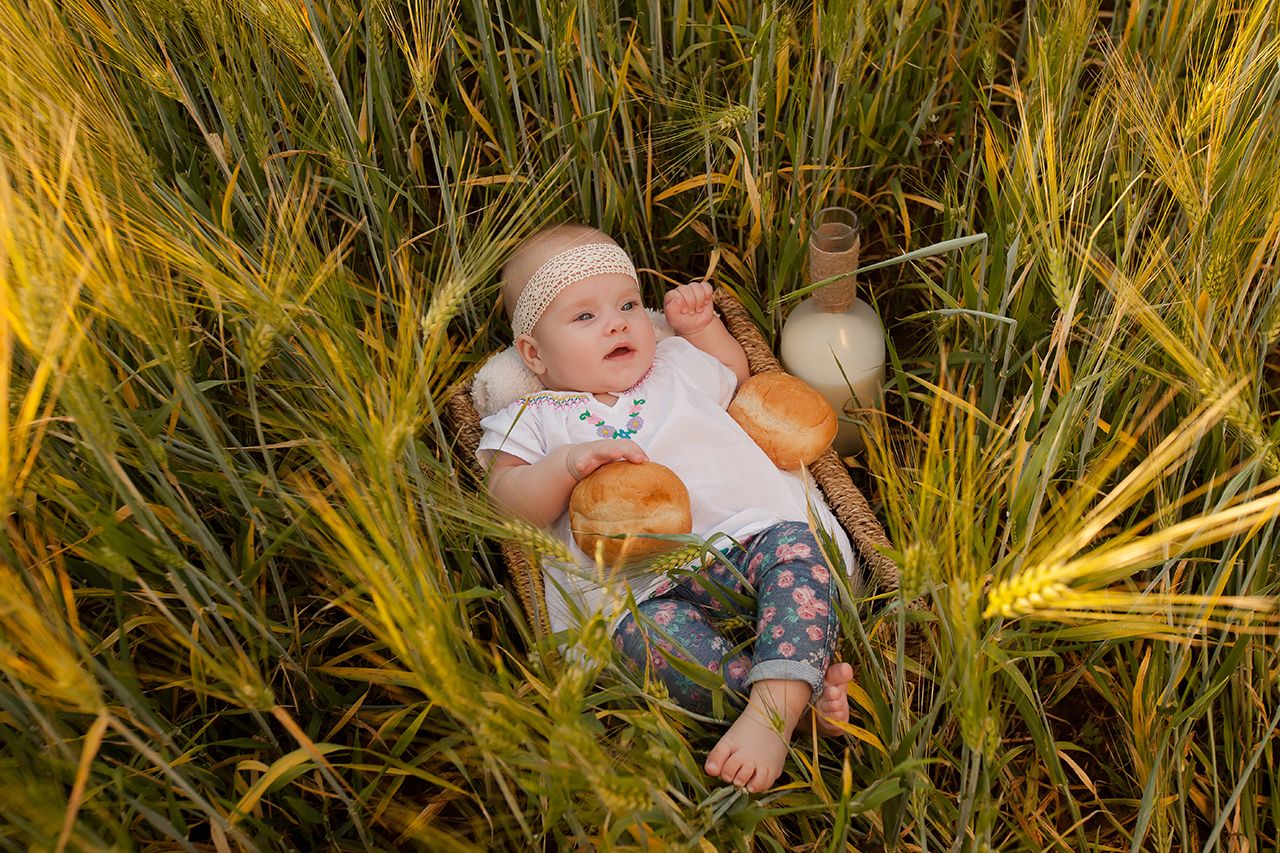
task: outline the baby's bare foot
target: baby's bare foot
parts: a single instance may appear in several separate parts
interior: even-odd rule
[[[747,707],[709,754],[704,766],[708,774],[755,793],[762,792],[772,786],[782,772],[792,732],[807,704],[811,688],[804,681],[766,680],[753,685]]]
[[[787,753],[787,741],[760,712],[749,706],[737,719],[708,755],[704,768],[708,774],[755,793],[768,789],[781,773]]]
[[[818,732],[824,736],[833,737],[845,733],[837,724],[847,724],[849,719],[848,686],[853,676],[852,668],[849,663],[840,662],[829,667],[824,677],[824,683],[815,705],[815,714]]]

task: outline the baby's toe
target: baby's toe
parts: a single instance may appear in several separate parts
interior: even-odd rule
[[[768,789],[776,777],[776,774],[771,774],[764,767],[758,768],[746,785],[746,789],[751,793],[760,793]]]
[[[704,770],[709,775],[719,777],[724,767],[725,760],[732,754],[727,744],[720,743],[710,752],[704,764]]]
[[[727,765],[722,777],[723,779],[739,787],[744,787],[751,781],[756,769],[753,764],[741,760],[734,762],[734,769],[731,774]]]
[[[716,776],[726,782],[738,785],[737,778],[743,769],[744,763],[740,752],[734,752],[725,757],[721,764],[720,769]]]

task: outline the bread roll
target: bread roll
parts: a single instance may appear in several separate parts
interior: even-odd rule
[[[812,463],[829,447],[837,431],[836,413],[823,395],[799,379],[784,372],[777,371],[753,375],[742,384],[727,411],[780,469],[793,470]]]
[[[582,480],[573,490],[569,502],[570,525],[576,542],[589,557],[595,557],[597,542],[601,543],[605,564],[615,564],[677,548],[679,543],[640,538],[608,539],[611,534],[686,534],[693,528],[688,490],[678,476],[667,467],[653,462],[636,463],[619,461],[602,466]]]

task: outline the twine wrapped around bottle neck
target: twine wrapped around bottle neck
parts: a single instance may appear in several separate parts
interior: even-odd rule
[[[850,249],[838,252],[827,252],[811,243],[809,249],[810,281],[817,282],[843,273],[847,275],[817,289],[813,295],[814,304],[821,310],[828,313],[843,312],[853,305],[856,298],[857,282],[854,273],[858,266],[860,243],[859,237],[855,234],[853,245]]]

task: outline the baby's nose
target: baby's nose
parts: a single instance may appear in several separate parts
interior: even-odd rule
[[[627,327],[628,319],[625,313],[618,311],[614,311],[610,318],[609,328],[611,332],[623,330]]]

